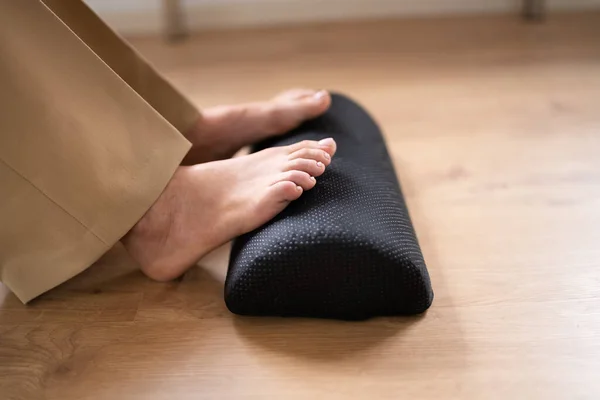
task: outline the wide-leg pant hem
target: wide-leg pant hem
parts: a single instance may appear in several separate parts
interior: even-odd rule
[[[21,0],[0,2],[0,278],[23,302],[27,302],[86,269],[134,226],[161,194],[191,146],[181,132],[200,116],[194,107],[81,3],[71,0],[62,1]]]

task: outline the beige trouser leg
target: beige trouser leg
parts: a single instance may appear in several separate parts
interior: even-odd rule
[[[0,0],[0,278],[22,301],[26,302],[72,277],[88,267],[125,234],[141,217],[161,193],[191,145],[181,134],[200,116],[195,108],[93,14],[84,4],[74,0]]]

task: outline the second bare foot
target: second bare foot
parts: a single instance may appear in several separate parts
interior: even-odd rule
[[[322,114],[330,107],[331,99],[328,92],[305,89],[294,89],[283,92],[267,102],[257,102],[238,105],[213,107],[202,111],[202,119],[185,135],[192,143],[192,147],[183,161],[183,165],[190,165],[229,158],[243,147],[257,142],[268,137],[285,133],[301,124],[305,120],[317,117]]]
[[[332,138],[319,141],[304,141],[290,146],[270,148],[257,153],[232,159],[179,168],[157,201],[122,240],[127,250],[140,265],[143,272],[153,279],[162,281],[174,279],[182,274],[208,252],[242,234],[257,228],[271,219],[285,208],[290,202],[299,198],[304,191],[312,189],[329,164],[336,150],[336,145]]]

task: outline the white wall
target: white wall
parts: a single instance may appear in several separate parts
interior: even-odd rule
[[[245,26],[259,26],[337,20],[399,16],[441,15],[477,13],[516,13],[520,8],[522,0],[182,0],[188,24],[191,29],[223,28]],[[160,32],[162,25],[161,5],[163,0],[84,0],[110,24],[123,33],[155,33]],[[564,10],[600,9],[600,0],[546,0],[550,11]]]

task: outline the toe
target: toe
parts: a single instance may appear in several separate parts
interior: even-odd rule
[[[291,181],[281,181],[276,183],[269,188],[269,196],[274,200],[278,202],[286,202],[293,201],[299,198],[303,192],[302,187],[297,185]]]
[[[298,99],[297,102],[302,106],[302,110],[304,119],[314,118],[324,113],[330,107],[331,103],[331,96],[327,91],[321,90],[310,96],[305,96]]]
[[[321,149],[307,148],[302,149],[298,150],[293,153],[289,155],[289,159],[291,160],[299,158],[306,159],[310,159],[322,162],[326,166],[330,165],[331,159],[330,154],[326,151]]]
[[[310,190],[315,186],[316,182],[315,178],[309,174],[303,171],[296,170],[292,170],[283,173],[279,176],[278,181],[289,181],[293,182],[296,186],[300,186],[304,190]]]
[[[320,144],[316,141],[308,140],[304,140],[299,142],[292,144],[287,147],[288,151],[290,154],[295,152],[304,148],[311,148],[318,149]]]
[[[306,148],[311,149],[320,149],[326,151],[332,158],[335,153],[337,149],[336,142],[331,138],[327,138],[319,141],[306,140],[295,143],[286,147],[289,154],[291,154]]]
[[[324,113],[331,106],[331,97],[329,93],[325,91],[319,91],[311,94],[305,93],[296,97],[279,97],[272,101],[264,104],[263,113],[266,117],[266,130],[278,133],[284,132],[297,126],[306,120],[314,118]]]
[[[308,159],[298,158],[289,161],[285,166],[283,171],[301,171],[305,172],[314,177],[322,175],[324,172],[326,167],[324,163],[313,159]]]
[[[330,138],[325,138],[327,139],[323,139],[318,142],[319,148],[320,148],[325,151],[332,157],[334,156],[337,150],[337,145],[334,139]]]
[[[310,96],[314,96],[317,92],[316,90],[303,88],[297,88],[288,90],[282,92],[275,96],[272,100],[277,102],[278,101],[282,101],[295,100],[306,97]]]

